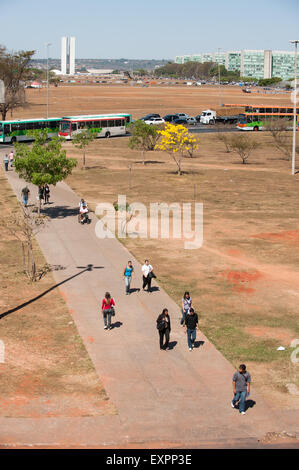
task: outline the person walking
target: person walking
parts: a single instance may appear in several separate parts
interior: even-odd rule
[[[45,204],[48,204],[49,203],[50,191],[49,185],[46,183],[44,187],[44,194]]]
[[[169,349],[169,343],[171,327],[170,319],[167,308],[164,308],[162,312],[158,317],[156,321],[157,325],[157,328],[159,332],[160,348],[160,350],[165,350]],[[165,342],[163,345],[164,339],[164,335],[165,337]]]
[[[128,262],[124,270],[123,276],[124,275],[126,291],[126,295],[129,295],[130,293],[130,286],[134,273],[134,269],[131,261],[128,261]]]
[[[106,292],[105,295],[104,299],[102,301],[102,310],[104,321],[104,329],[106,329],[110,330],[111,328],[111,317],[115,315],[115,309],[114,311],[115,304],[114,300],[111,296],[109,292]]]
[[[13,168],[14,154],[12,149],[8,156],[9,158],[9,162],[11,170]]]
[[[249,396],[250,392],[251,375],[246,370],[246,364],[241,364],[238,371],[235,372],[233,376],[233,390],[234,396],[231,404],[232,408],[235,408],[236,403],[239,402],[239,412],[243,415],[245,415],[245,405],[246,397]]]
[[[27,207],[29,197],[30,193],[30,191],[28,187],[26,185],[22,190],[21,192],[22,200],[24,206]]]
[[[184,326],[185,321],[186,317],[189,313],[192,303],[192,299],[189,292],[187,291],[186,291],[182,299],[182,317],[180,322],[181,326]]]
[[[8,155],[6,154],[4,157],[4,163],[5,171],[8,171],[9,159]]]
[[[153,276],[152,275],[153,267],[150,265],[148,260],[145,260],[143,267],[142,265],[143,283],[143,290],[145,290],[145,287],[148,286],[148,292],[151,292],[151,281]]]
[[[196,338],[196,330],[198,330],[198,317],[197,313],[195,313],[194,309],[191,307],[187,316],[186,314],[185,325],[185,333],[187,333],[187,339],[189,350],[190,351],[192,351],[194,347],[194,343]]]

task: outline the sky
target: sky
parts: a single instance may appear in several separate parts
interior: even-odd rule
[[[216,52],[218,48],[224,50],[258,49],[293,50],[290,40],[299,39],[299,0],[257,0],[253,1],[225,0],[72,0],[65,1],[61,0],[43,1],[39,0],[0,0],[0,44],[4,45],[9,51],[36,50],[35,58],[46,58],[46,50],[45,43],[51,43],[49,50],[49,58],[60,58],[61,36],[76,36],[76,58],[113,59],[121,58],[138,59],[173,59],[177,55],[206,52]]]

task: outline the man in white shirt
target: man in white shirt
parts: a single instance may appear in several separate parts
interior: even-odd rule
[[[145,290],[145,287],[148,286],[148,292],[151,292],[151,281],[152,277],[148,275],[150,274],[149,273],[153,271],[153,267],[150,265],[148,260],[145,260],[145,264],[142,266],[143,280],[143,290]]]

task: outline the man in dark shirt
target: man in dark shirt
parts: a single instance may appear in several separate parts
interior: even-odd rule
[[[251,378],[250,374],[246,370],[246,364],[241,364],[238,371],[235,372],[233,376],[233,389],[234,397],[232,401],[232,406],[234,409],[236,404],[239,400],[239,411],[243,416],[245,413],[245,404],[246,398],[250,393],[250,388]]]
[[[196,331],[198,328],[198,315],[195,313],[193,308],[190,308],[189,313],[189,315],[186,315],[185,324],[185,331],[187,334],[187,336],[189,351],[192,351],[196,337]]]

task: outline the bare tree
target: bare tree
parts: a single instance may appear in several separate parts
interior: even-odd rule
[[[230,148],[240,156],[243,164],[246,164],[249,157],[253,150],[257,149],[260,145],[257,141],[256,141],[246,132],[242,133],[237,133],[230,138]]]
[[[274,119],[264,124],[264,128],[270,133],[275,148],[280,152],[281,152],[286,160],[290,160],[292,156],[292,136],[289,131],[292,125],[289,120],[281,119]]]
[[[48,220],[48,218],[44,216],[39,216],[35,214],[28,208],[22,207],[22,211],[17,211],[17,213],[11,211],[9,215],[5,219],[0,222],[1,226],[7,229],[12,234],[14,238],[20,241],[22,248],[23,267],[24,271],[30,280],[34,282],[40,279],[45,271],[48,271],[48,264],[39,269],[37,268],[33,245],[33,240],[35,235],[44,228]]]
[[[2,120],[6,119],[7,112],[15,108],[25,106],[26,102],[25,95],[25,83],[29,70],[28,66],[35,51],[22,51],[9,53],[4,46],[0,46],[0,77],[3,81],[5,86],[5,102],[0,104],[0,112],[2,115]]]
[[[230,153],[231,151],[230,140],[230,136],[226,133],[222,133],[218,131],[216,135],[218,140],[225,146],[225,149],[226,153]]]

